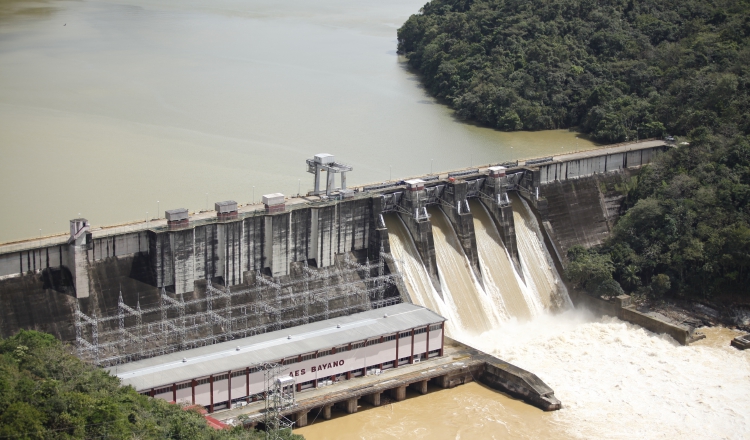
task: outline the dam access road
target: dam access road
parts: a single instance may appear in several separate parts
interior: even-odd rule
[[[620,154],[643,149],[650,149],[663,146],[665,142],[658,140],[649,140],[636,143],[628,143],[599,148],[595,148],[539,158],[535,158],[516,161],[519,168],[530,162],[542,159],[550,159],[550,163],[563,163],[585,159],[598,158],[602,156],[602,149],[606,148],[609,154]],[[147,230],[153,228],[167,227],[167,220],[161,215],[159,218],[154,218],[142,221],[111,225],[103,225],[90,228],[93,238],[100,238]],[[62,233],[0,243],[0,254],[66,244],[69,237],[69,233]],[[315,195],[299,196],[289,196],[286,203],[289,208],[297,205],[321,201],[321,197]],[[216,217],[216,212],[212,210],[195,212],[191,214],[191,221],[210,221]],[[257,203],[239,205],[238,210],[240,214],[264,211],[264,206],[258,199]],[[428,176],[436,176],[441,180],[447,180],[449,175],[455,171],[468,170],[472,168],[463,168],[440,173]],[[485,164],[476,168],[479,172],[486,173],[489,165]],[[374,183],[352,187],[352,189],[360,189],[374,184]],[[413,176],[417,178],[424,176]]]
[[[481,270],[469,198],[485,206],[516,269],[521,269],[509,192],[521,194],[536,209],[556,254],[563,255],[571,243],[598,244],[606,234],[616,212],[608,207],[623,195],[602,194],[597,179],[622,178],[629,170],[650,162],[666,145],[660,141],[647,141],[561,155],[479,167],[377,183],[349,189],[334,189],[330,195],[274,198],[276,205],[230,205],[231,211],[223,213],[212,211],[188,215],[172,222],[166,219],[92,229],[85,218],[71,221],[71,234],[0,245],[0,299],[3,305],[2,335],[12,334],[24,327],[47,331],[66,341],[76,341],[82,356],[108,365],[180,349],[190,340],[229,337],[234,334],[251,334],[272,327],[295,325],[296,320],[317,319],[364,310],[371,306],[410,298],[392,261],[384,214],[397,214],[404,222],[435,290],[442,291],[428,207],[440,206],[457,235],[457,242],[470,262],[472,274],[481,282]],[[271,307],[266,290],[276,292],[273,306],[287,311],[284,319],[246,314],[248,305]],[[312,295],[300,304],[297,295],[317,290],[329,296]],[[164,319],[173,320],[171,331],[155,331]],[[194,316],[189,323],[178,321],[181,313]],[[140,334],[129,331],[140,323]],[[159,343],[149,334],[160,334]],[[127,331],[132,337],[120,342]]]
[[[289,198],[280,193],[263,195],[263,205],[240,206],[234,201],[216,202],[216,210],[191,215],[186,209],[168,209],[165,219],[92,230],[86,219],[73,219],[69,235],[0,245],[0,299],[4,304],[2,331],[7,335],[22,327],[44,330],[76,345],[80,357],[100,365],[112,367],[210,345],[384,307],[429,296],[440,312],[450,317],[446,335],[465,340],[466,323],[482,314],[515,317],[515,311],[503,310],[510,294],[505,288],[494,293],[494,304],[481,299],[490,276],[511,277],[525,286],[525,301],[535,302],[534,314],[568,307],[570,300],[541,237],[558,257],[576,240],[592,246],[603,240],[614,215],[607,203],[616,203],[616,195],[602,193],[601,179],[625,179],[631,170],[651,162],[657,154],[670,146],[659,140],[458,170],[349,188],[335,186],[333,169],[351,172],[351,167],[338,166],[331,155],[321,154],[307,161],[310,171],[319,174],[318,168],[329,168],[325,193],[318,187],[319,194]],[[444,387],[476,379],[549,411],[561,407],[551,388],[531,373],[463,345],[454,355],[425,360],[425,364],[394,367],[382,374],[331,386],[316,379],[315,391],[305,391],[294,410],[288,410],[302,426],[310,409],[342,405],[347,413],[355,411],[357,399],[364,396],[372,403],[385,390],[399,400],[407,386],[416,384],[423,391],[430,379]],[[487,266],[498,262],[479,256],[475,226],[508,257],[504,270],[496,271]],[[417,262],[413,269],[402,270],[403,261],[392,253],[391,239],[411,243],[404,250]],[[251,396],[240,396],[225,402],[212,391],[211,407],[230,408]],[[469,319],[455,303],[460,295],[476,303]],[[193,379],[193,389],[235,373]],[[414,290],[414,269],[423,277],[422,294]],[[226,413],[247,412],[257,415],[258,403]],[[471,206],[488,215],[476,224]],[[394,217],[405,226],[402,232],[390,228]],[[150,389],[150,395],[173,395],[168,391]],[[649,318],[638,315],[642,326]]]

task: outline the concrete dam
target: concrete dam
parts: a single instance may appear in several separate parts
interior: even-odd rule
[[[567,249],[574,244],[592,246],[603,242],[618,214],[623,194],[616,189],[629,180],[631,170],[648,163],[667,146],[658,140],[530,160],[497,164],[347,188],[346,175],[352,168],[323,153],[306,162],[315,180],[315,190],[305,196],[264,195],[262,204],[239,206],[235,201],[216,202],[215,210],[190,214],[185,208],[166,211],[164,219],[93,229],[86,219],[71,219],[69,234],[0,245],[0,330],[5,337],[23,329],[42,330],[75,344],[80,357],[103,366],[114,366],[388,307],[402,302],[419,304],[446,318],[445,334],[464,343],[510,319],[527,319],[549,311],[573,306],[559,274]]]

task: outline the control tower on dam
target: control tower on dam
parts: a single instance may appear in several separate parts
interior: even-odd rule
[[[486,207],[515,266],[520,266],[509,192],[517,192],[535,208],[558,254],[576,241],[589,245],[599,244],[616,212],[614,195],[607,204],[598,179],[627,175],[628,170],[650,162],[654,155],[668,147],[660,140],[537,159],[484,166],[348,188],[345,175],[354,169],[322,153],[307,161],[307,170],[314,175],[315,190],[305,196],[264,195],[261,204],[240,205],[233,201],[216,202],[214,211],[194,213],[178,208],[165,211],[165,218],[118,226],[93,228],[86,219],[73,219],[67,234],[0,245],[0,331],[5,337],[21,329],[39,329],[76,344],[80,356],[102,365],[112,365],[369,310],[411,300],[390,253],[389,234],[382,214],[395,213],[402,219],[436,290],[441,291],[431,220],[426,208],[436,206],[445,213],[479,282],[482,275],[469,199],[476,199]]]

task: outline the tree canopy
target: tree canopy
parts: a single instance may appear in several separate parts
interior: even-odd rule
[[[750,283],[750,137],[738,136],[729,139],[719,136],[693,138],[691,146],[674,149],[658,157],[655,162],[641,170],[637,177],[637,182],[627,194],[625,215],[618,221],[610,237],[601,250],[613,262],[614,276],[622,285],[636,291],[641,284],[656,296],[670,292],[706,298],[726,294],[747,296]]]
[[[23,330],[14,336],[0,340],[0,439],[217,439],[263,439],[264,434],[253,431],[245,431],[240,427],[218,431],[209,426],[202,415],[174,404],[140,395],[131,387],[122,387],[118,378],[111,376],[105,371],[85,363],[66,351],[64,346],[50,334]],[[288,435],[288,439],[303,439],[297,435]]]
[[[454,108],[458,117],[503,130],[539,130],[577,126],[598,141],[615,142],[672,134],[683,135],[702,127],[727,136],[750,133],[750,75],[750,2],[735,0],[432,0],[398,30],[398,50],[408,58],[409,65],[419,72],[428,91]]]
[[[503,130],[531,130],[576,127],[600,142],[614,142],[671,134],[685,136],[692,144],[672,149],[641,170],[627,190],[624,213],[604,245],[595,249],[570,248],[565,276],[576,286],[596,295],[613,296],[625,289],[659,297],[678,294],[711,299],[726,294],[747,299],[750,269],[750,1],[735,0],[432,0],[398,30],[398,49],[420,74],[428,91],[454,108],[458,117]]]
[[[748,287],[750,283],[750,136],[738,136],[727,138],[720,136],[705,136],[693,139],[692,145],[673,149],[657,157],[653,163],[641,169],[626,190],[625,213],[617,222],[611,234],[602,246],[587,250],[580,246],[571,246],[565,271],[566,277],[574,286],[595,295],[615,296],[621,287],[656,298],[673,295],[733,302],[747,302],[750,298]]]

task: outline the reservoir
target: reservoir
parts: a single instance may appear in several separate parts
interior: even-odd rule
[[[0,3],[0,143],[3,155],[0,167],[0,242],[64,232],[70,218],[85,217],[95,226],[155,218],[168,209],[184,207],[196,212],[228,198],[246,204],[266,193],[280,192],[289,195],[312,190],[312,178],[306,173],[304,159],[325,151],[354,167],[348,182],[354,185],[486,163],[541,156],[591,147],[591,143],[568,131],[503,133],[455,121],[452,111],[430,98],[396,52],[396,29],[423,5],[424,0],[316,0],[188,1],[182,2],[125,0],[59,1],[9,1]]]
[[[66,231],[70,218],[85,217],[95,226],[160,217],[164,210],[181,207],[199,212],[226,198],[249,204],[267,193],[304,194],[313,186],[303,160],[326,151],[354,168],[348,183],[354,185],[471,166],[544,156],[595,147],[569,130],[503,133],[457,121],[450,110],[430,98],[396,52],[396,30],[426,0],[233,0],[168,2],[159,0],[23,1],[0,2],[0,143],[4,157],[0,164],[0,242]],[[520,264],[516,265],[482,203],[470,203],[483,272],[477,275],[442,207],[429,208],[441,283],[438,293],[399,215],[387,213],[382,220],[392,236],[390,245],[411,300],[448,317],[447,334],[538,375],[564,404],[562,410],[547,413],[475,383],[431,393],[321,423],[311,412],[311,426],[298,430],[309,439],[336,438],[742,438],[750,429],[749,406],[750,353],[728,348],[733,331],[706,329],[707,339],[689,347],[614,318],[598,318],[570,307],[568,294],[543,243],[540,226],[525,201],[516,199],[511,213],[516,226]]]

